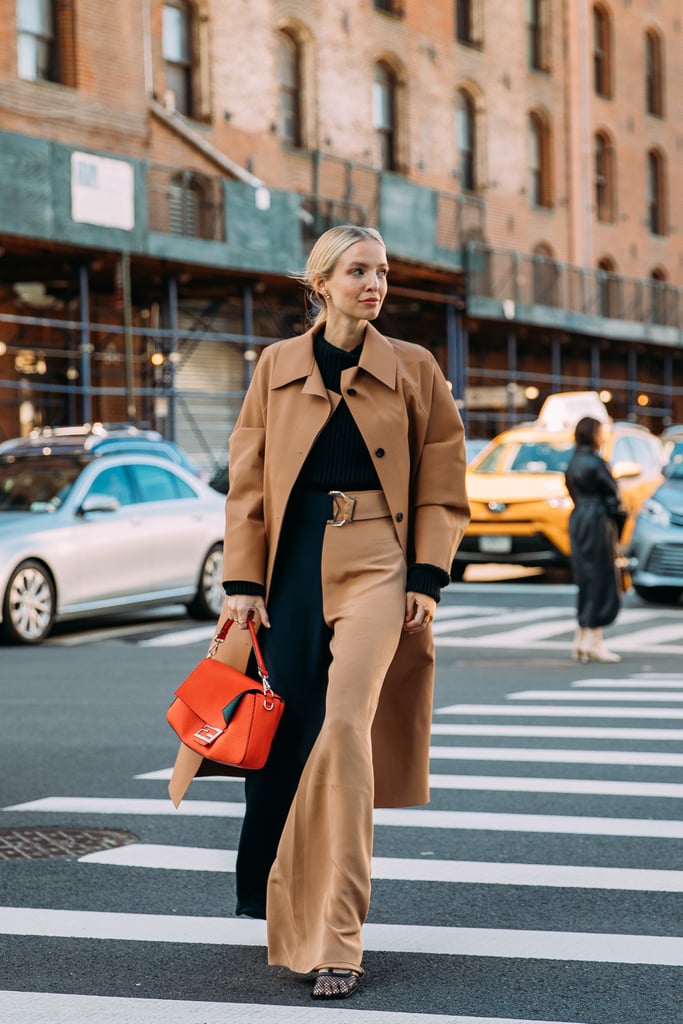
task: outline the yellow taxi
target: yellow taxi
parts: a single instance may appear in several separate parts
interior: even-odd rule
[[[665,456],[662,444],[647,428],[630,422],[613,422],[596,392],[576,392],[549,396],[534,423],[511,429],[497,436],[467,467],[467,488],[471,511],[471,521],[452,565],[451,575],[454,580],[461,579],[468,564],[499,563],[538,567],[568,566],[570,559],[569,518],[573,505],[565,487],[564,472],[574,448],[573,430],[580,417],[590,415],[604,423],[604,438],[601,454],[611,465],[612,473],[619,482],[623,504],[630,514],[621,539],[628,541],[639,506],[661,482]]]

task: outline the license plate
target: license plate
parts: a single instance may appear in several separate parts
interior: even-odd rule
[[[488,536],[483,536],[479,537],[479,550],[484,553],[497,554],[503,554],[512,552],[512,538],[508,535],[492,535]]]

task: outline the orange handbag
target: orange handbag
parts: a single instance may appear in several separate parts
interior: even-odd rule
[[[266,762],[272,742],[284,709],[284,701],[271,688],[252,621],[248,623],[262,686],[235,669],[215,659],[214,655],[225,638],[234,620],[228,619],[214,638],[208,654],[175,692],[175,699],[167,711],[167,720],[182,742],[192,750],[215,762],[245,769],[261,769]]]

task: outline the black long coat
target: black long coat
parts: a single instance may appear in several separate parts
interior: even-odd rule
[[[578,587],[577,611],[579,626],[586,628],[598,628],[609,624],[615,620],[620,608],[620,591],[615,563],[616,549],[623,520],[618,486],[606,462],[589,446],[577,446],[568,464],[565,476],[567,488],[574,504],[570,519],[571,556],[574,579]]]

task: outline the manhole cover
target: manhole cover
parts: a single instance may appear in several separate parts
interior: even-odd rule
[[[77,857],[90,853],[138,842],[138,837],[125,831],[101,829],[63,829],[51,827],[41,828],[36,827],[20,829],[0,829],[0,860],[40,859],[44,858]]]

